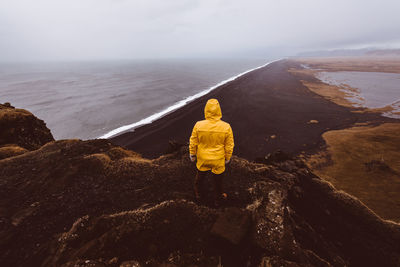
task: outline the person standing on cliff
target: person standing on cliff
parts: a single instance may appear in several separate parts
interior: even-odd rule
[[[196,123],[194,127],[190,138],[189,147],[190,158],[192,162],[198,161],[196,162],[197,171],[194,183],[194,187],[195,197],[198,202],[201,198],[201,190],[205,177],[210,170],[214,181],[215,205],[218,206],[221,200],[226,198],[227,194],[223,192],[222,185],[223,174],[225,170],[225,165],[229,163],[233,152],[234,142],[233,133],[230,124],[227,123],[221,120],[222,114],[218,100],[214,99],[209,99],[206,104],[204,109],[205,119]]]

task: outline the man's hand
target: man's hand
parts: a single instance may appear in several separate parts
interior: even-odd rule
[[[225,160],[225,164],[228,164],[230,162],[230,158],[229,160]]]
[[[189,155],[190,157],[191,162],[195,162],[196,158],[196,155]]]

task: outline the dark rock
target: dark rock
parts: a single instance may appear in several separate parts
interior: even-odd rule
[[[45,262],[45,266],[56,266],[62,264],[64,259],[85,258],[109,258],[113,259],[140,258],[150,259],[162,256],[167,257],[170,253],[180,249],[186,253],[195,252],[202,246],[204,250],[207,245],[201,240],[211,228],[216,218],[216,212],[204,207],[198,207],[193,202],[181,201],[167,201],[147,210],[130,211],[111,215],[104,215],[97,218],[83,217],[74,223],[70,231],[65,233],[57,240],[57,252]]]
[[[284,171],[287,172],[291,173],[295,172],[298,168],[295,162],[293,161],[288,161],[290,160],[286,161],[285,161],[278,164],[279,168]]]
[[[232,207],[233,208],[226,208],[218,217],[211,230],[211,233],[226,239],[234,244],[238,245],[243,239],[248,232],[250,224],[250,220],[249,213],[240,209]]]
[[[125,261],[120,264],[120,267],[140,267],[142,266],[138,261],[132,260],[134,261]]]
[[[292,158],[292,156],[280,150],[277,150],[276,152],[270,153],[264,157],[262,158],[257,158],[256,161],[257,163],[261,163],[269,165],[269,164],[273,164],[282,162],[293,159]]]
[[[174,153],[180,151],[180,149],[184,146],[188,146],[188,144],[181,143],[171,140],[173,141],[169,141],[168,146],[168,147],[165,153],[168,154]]]
[[[105,263],[100,261],[92,260],[78,260],[74,261],[71,261],[64,264],[59,267],[104,267],[109,266]]]

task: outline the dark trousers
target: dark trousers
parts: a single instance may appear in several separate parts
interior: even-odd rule
[[[207,175],[207,173],[211,173],[213,182],[214,182],[214,199],[215,201],[219,201],[221,199],[223,191],[222,190],[223,174],[225,173],[219,174],[215,174],[210,171],[201,171],[197,170],[194,183],[194,189],[196,198],[201,198],[204,191],[204,181]]]

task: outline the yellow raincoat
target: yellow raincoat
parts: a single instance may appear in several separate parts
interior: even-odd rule
[[[234,142],[231,126],[227,123],[221,120],[222,114],[218,100],[214,99],[209,99],[206,104],[204,111],[205,115],[205,120],[199,121],[194,126],[190,140],[189,151],[191,155],[197,155],[197,168],[201,171],[206,171],[210,170],[216,174],[220,174],[224,172],[225,168],[225,160],[230,160],[233,152]]]

